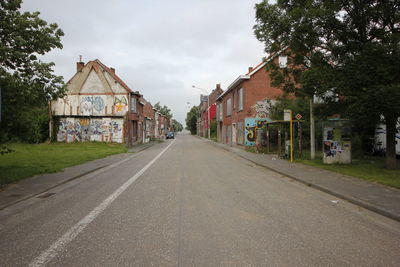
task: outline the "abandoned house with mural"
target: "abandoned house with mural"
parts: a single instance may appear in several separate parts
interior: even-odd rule
[[[77,73],[67,82],[67,95],[64,97],[50,103],[50,108],[52,115],[51,127],[56,135],[57,141],[63,142],[86,141],[94,141],[124,143],[131,144],[142,139],[143,135],[143,117],[141,113],[139,101],[142,97],[139,93],[132,90],[116,75],[115,69],[107,67],[98,60],[93,60],[85,64],[82,62],[77,62]]]

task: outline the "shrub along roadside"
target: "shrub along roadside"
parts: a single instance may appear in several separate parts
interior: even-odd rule
[[[38,174],[51,173],[60,171],[65,168],[83,163],[89,161],[101,158],[114,154],[123,153],[127,152],[127,148],[121,144],[115,144],[91,142],[89,143],[72,143],[68,144],[62,143],[40,144],[22,144],[18,143],[8,144],[7,147],[15,151],[1,156],[0,157],[0,185],[7,184]]]

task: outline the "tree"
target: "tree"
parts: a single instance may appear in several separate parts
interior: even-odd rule
[[[174,132],[179,132],[183,130],[183,128],[182,124],[177,121],[174,119],[173,118],[172,123]]]
[[[316,94],[322,96],[340,96],[343,103],[344,114],[366,127],[372,123],[378,122],[383,114],[387,129],[387,143],[386,168],[396,168],[395,147],[396,119],[400,116],[400,57],[400,3],[396,1],[380,1],[374,0],[356,1],[330,0],[326,1],[308,0],[291,1],[287,0],[279,0],[274,4],[270,4],[265,0],[256,6],[256,24],[254,28],[256,36],[259,40],[264,42],[266,51],[270,53],[276,53],[282,49],[288,47],[288,56],[290,68],[279,69],[275,67],[272,77],[275,83],[279,84],[288,92],[294,92],[299,95],[309,95]]]
[[[189,112],[187,113],[186,120],[186,125],[188,130],[190,131],[192,135],[197,133],[197,121],[199,114],[200,110],[198,106],[193,106]]]
[[[170,109],[165,105],[161,107],[160,102],[157,102],[154,106],[155,109],[157,110],[162,114],[168,117],[168,118],[172,118],[173,115],[172,114]]]
[[[53,74],[54,63],[45,63],[39,60],[38,56],[43,55],[53,49],[62,47],[60,38],[64,35],[61,29],[55,24],[50,24],[39,18],[39,12],[19,12],[22,0],[13,0],[11,1],[0,1],[0,87],[2,99],[0,141],[13,140],[35,142],[43,141],[44,136],[48,135],[42,131],[47,131],[48,111],[48,101],[55,99],[64,95],[65,89],[63,78]]]

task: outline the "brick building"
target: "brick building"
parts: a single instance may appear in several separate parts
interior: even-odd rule
[[[200,128],[199,132],[200,136],[207,137],[209,125],[209,118],[208,111],[210,114],[210,119],[211,121],[215,119],[216,117],[216,101],[219,95],[223,93],[223,91],[221,88],[220,84],[216,84],[216,88],[212,90],[212,91],[209,95],[205,97],[204,96],[204,100],[208,97],[208,101],[205,101],[201,101],[200,106]],[[209,108],[208,106],[209,103]]]
[[[271,86],[271,81],[268,70],[266,68],[266,64],[272,60],[276,61],[280,67],[286,67],[287,61],[286,56],[277,54],[266,61],[253,68],[251,67],[246,74],[241,75],[230,84],[226,91],[221,94],[217,99],[217,131],[218,141],[226,144],[235,145],[242,145],[251,146],[255,145],[256,132],[255,129],[257,122],[269,121],[269,111],[272,104],[273,106],[275,99],[283,94],[282,90]]]

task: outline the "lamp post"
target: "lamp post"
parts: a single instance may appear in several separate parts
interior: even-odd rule
[[[206,89],[201,88],[197,87],[194,85],[192,85],[193,88],[198,89],[206,93],[207,95],[207,105],[208,121],[207,125],[208,131],[208,139],[210,139],[210,112],[209,107],[210,109],[209,100],[209,95]]]

